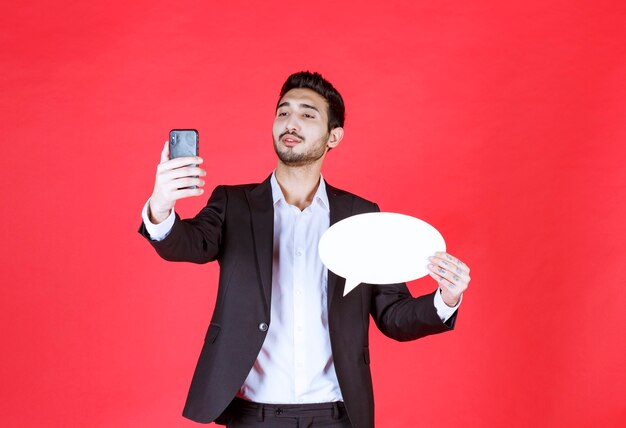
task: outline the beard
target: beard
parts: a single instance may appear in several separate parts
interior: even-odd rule
[[[297,153],[293,149],[301,144],[305,144],[305,139],[296,134],[291,134],[302,140],[299,144],[292,148],[279,145],[279,141],[286,133],[284,133],[279,136],[278,140],[274,139],[274,148],[278,157],[283,164],[296,167],[309,165],[316,162],[323,157],[327,150],[326,143],[330,135],[329,133],[319,139],[307,150],[303,152]]]

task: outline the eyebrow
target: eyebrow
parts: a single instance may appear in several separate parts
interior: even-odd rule
[[[300,103],[299,106],[302,108],[307,108],[312,109],[316,111],[321,114],[321,113],[317,107],[304,103]],[[284,102],[278,105],[278,108],[285,106],[290,106],[290,103],[287,101]]]

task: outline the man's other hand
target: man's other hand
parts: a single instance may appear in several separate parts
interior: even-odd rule
[[[429,257],[430,263],[428,267],[430,271],[429,275],[438,282],[441,292],[441,296],[445,304],[454,308],[459,302],[462,294],[468,287],[470,280],[469,274],[470,270],[468,266],[456,257],[444,252],[437,252],[434,256]]]

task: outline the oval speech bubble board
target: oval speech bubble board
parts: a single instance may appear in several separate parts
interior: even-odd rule
[[[426,222],[410,216],[394,213],[384,212],[360,214],[350,217],[336,223],[325,232],[320,240],[318,248],[321,260],[328,269],[338,275],[346,278],[344,296],[361,283],[387,284],[410,281],[425,276],[429,273],[427,266],[429,262],[428,257],[439,251],[445,251],[446,247],[443,237],[436,229]]]

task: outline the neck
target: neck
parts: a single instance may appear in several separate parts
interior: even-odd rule
[[[275,172],[275,176],[287,203],[295,206],[301,210],[303,210],[311,204],[320,182],[321,170],[321,164],[317,165],[314,164],[310,165],[293,167],[286,165],[279,161]]]

